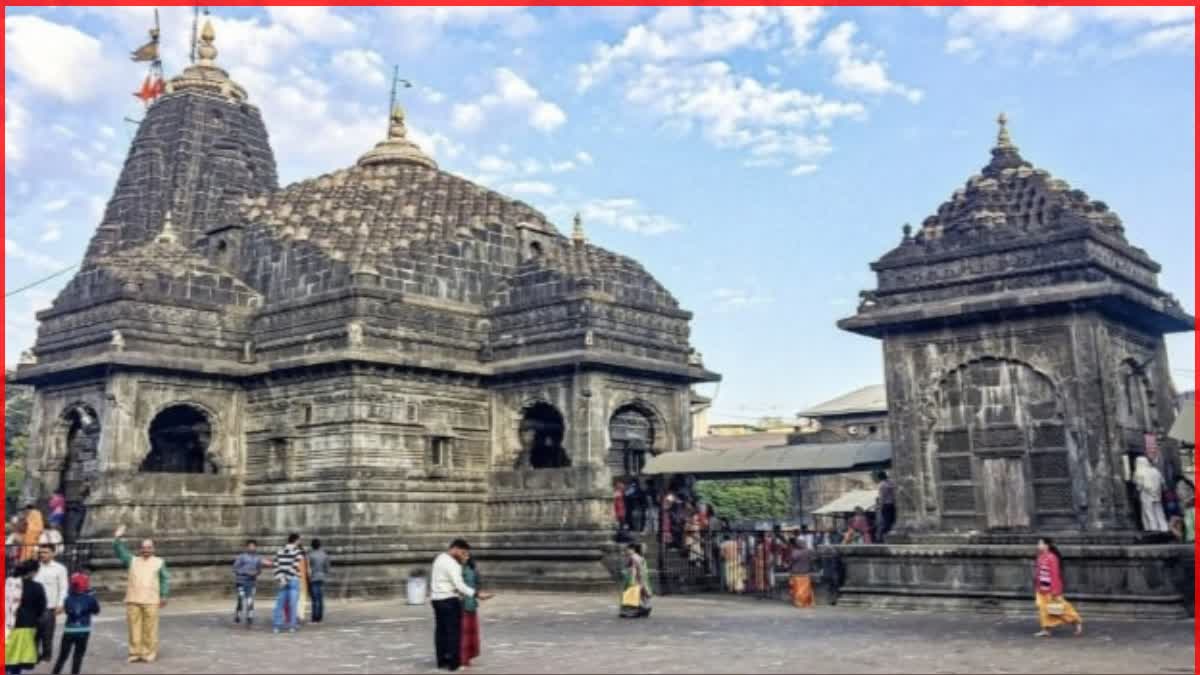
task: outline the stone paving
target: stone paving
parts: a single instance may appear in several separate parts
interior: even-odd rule
[[[1195,656],[1192,621],[1165,623],[1095,621],[1084,637],[1032,638],[1036,621],[992,616],[883,613],[832,607],[799,610],[777,601],[711,596],[658,597],[651,619],[618,620],[614,595],[512,593],[486,603],[483,612],[483,656],[468,673],[736,673],[745,672],[900,673],[1007,672],[1192,673]],[[431,610],[397,601],[329,603],[326,624],[302,627],[297,634],[272,635],[269,625],[270,597],[260,598],[260,624],[251,629],[231,624],[231,607],[211,601],[178,601],[164,612],[160,660],[153,665],[125,663],[125,623],[120,605],[107,602],[95,628],[84,672],[92,673],[433,673]],[[50,672],[45,664],[33,672]]]

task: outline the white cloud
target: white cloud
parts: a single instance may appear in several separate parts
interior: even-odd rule
[[[60,224],[54,221],[50,221],[45,224],[42,234],[39,239],[43,243],[51,243],[59,240],[62,236],[62,228]]]
[[[878,56],[864,57],[871,50],[864,44],[855,44],[853,38],[858,29],[852,21],[843,21],[827,34],[820,44],[820,51],[835,60],[838,67],[833,81],[838,85],[853,91],[871,94],[882,94],[893,93],[901,95],[913,103],[919,102],[923,96],[922,91],[892,81],[888,76],[886,63]]]
[[[571,160],[567,160],[559,162],[552,162],[549,166],[550,171],[556,174],[569,172],[574,170],[578,167],[575,162]]]
[[[790,172],[791,175],[796,176],[808,175],[815,172],[819,169],[818,165],[812,164],[801,164],[794,167]]]
[[[554,131],[567,121],[566,112],[556,104],[543,99],[539,91],[510,69],[502,67],[493,71],[493,90],[481,97],[477,102],[455,105],[452,109],[452,123],[459,131],[470,132],[477,131],[482,128],[489,111],[493,110],[523,114],[531,127],[545,133]]]
[[[1120,58],[1148,51],[1171,49],[1194,49],[1194,39],[1189,42],[1188,35],[1194,35],[1194,7],[1123,6],[1119,7],[962,7],[945,15],[950,37],[946,44],[946,52],[973,59],[978,57],[984,45],[1012,54],[1014,43],[1031,43],[1034,47],[1020,47],[1019,52],[1028,54],[1034,62],[1058,58],[1071,41],[1081,36],[1088,27],[1103,34],[1102,39],[1113,56]],[[1141,29],[1151,29],[1138,33],[1130,39],[1130,33]],[[1092,48],[1091,53],[1104,54]]]
[[[29,268],[39,271],[57,271],[66,267],[65,263],[58,259],[42,253],[28,249],[13,239],[5,238],[5,258],[19,262]]]
[[[355,33],[355,27],[352,22],[336,13],[330,7],[310,6],[272,6],[264,8],[273,21],[286,27],[310,41],[327,42],[347,38]]]
[[[25,134],[30,118],[28,111],[20,104],[16,98],[5,94],[5,152],[6,172],[13,165],[19,163],[25,158],[26,144],[26,138]]]
[[[728,288],[717,288],[712,293],[712,298],[717,312],[726,312],[749,308],[750,307],[771,304],[774,300],[769,296],[756,291],[751,291],[746,289]]]
[[[655,236],[682,229],[680,224],[665,216],[648,212],[638,200],[631,198],[611,198],[587,201],[582,205],[559,205],[548,210],[565,220],[578,212],[582,218],[585,228],[595,223],[646,236]]]
[[[549,196],[555,194],[556,190],[555,186],[549,183],[541,181],[518,181],[507,185],[507,190],[517,194],[525,194],[545,196]]]
[[[588,152],[584,151],[577,151],[575,158],[578,163],[582,165],[590,165],[594,163],[594,159]]]
[[[684,68],[645,65],[638,77],[630,83],[626,96],[630,102],[644,105],[685,131],[694,124],[700,126],[704,137],[718,147],[744,150],[762,166],[767,158],[787,158],[810,162],[828,154],[832,149],[829,138],[814,130],[827,128],[840,119],[864,119],[867,112],[861,104],[829,100],[820,95],[761,83],[753,78],[735,75],[726,63],[713,62]]]
[[[109,63],[103,56],[102,42],[71,26],[60,24],[32,15],[10,15],[5,17],[5,70],[13,73],[31,90],[58,98],[68,103],[85,102],[104,90]]]
[[[514,172],[516,168],[515,164],[508,160],[492,155],[486,155],[477,160],[476,165],[478,169],[486,173],[493,174],[506,174]]]
[[[410,53],[420,53],[435,43],[444,42],[447,33],[458,30],[477,31],[485,29],[489,32],[497,30],[506,37],[514,39],[527,38],[539,29],[539,21],[525,8],[515,7],[467,6],[434,6],[430,7],[394,7],[389,10],[389,15],[396,24],[396,32],[403,37],[392,43],[395,48]]]
[[[364,85],[375,87],[380,87],[387,83],[387,79],[385,75],[383,57],[377,52],[367,49],[347,49],[336,53],[332,58],[332,64],[335,70],[348,77]]]
[[[485,115],[481,105],[470,103],[468,104],[456,104],[452,107],[451,120],[451,124],[456,130],[470,133],[481,129],[485,120]]]
[[[445,94],[429,86],[422,85],[418,87],[418,91],[423,100],[431,104],[440,104],[446,99]]]
[[[777,8],[757,7],[712,7],[697,9],[682,7],[662,8],[649,22],[630,27],[620,43],[598,45],[591,61],[576,68],[576,84],[579,91],[587,91],[623,62],[639,62],[654,63],[677,59],[695,61],[726,54],[742,48],[763,49],[779,44],[777,26],[787,25],[795,45],[801,47],[810,39],[813,28],[821,15],[820,11],[802,8],[784,11]]]
[[[70,200],[65,198],[61,198],[46,202],[43,206],[43,211],[50,213],[61,211],[70,205]]]

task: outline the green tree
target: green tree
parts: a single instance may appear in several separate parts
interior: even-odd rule
[[[776,479],[772,482],[770,478],[751,479],[720,481],[698,481],[696,489],[702,498],[713,505],[719,517],[728,518],[732,521],[741,520],[785,519],[791,515],[791,490],[790,481],[783,479]]]
[[[19,499],[25,476],[24,461],[29,445],[29,427],[33,404],[32,388],[26,386],[16,385],[11,382],[12,374],[9,370],[6,374],[6,408],[4,421],[5,431],[5,477],[6,513],[13,513]]]

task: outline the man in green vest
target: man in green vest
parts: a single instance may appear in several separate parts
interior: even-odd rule
[[[159,644],[159,610],[166,606],[169,589],[169,578],[165,562],[154,554],[154,543],[151,539],[142,540],[137,557],[133,556],[122,540],[126,528],[123,524],[117,529],[113,543],[116,556],[128,569],[127,589],[125,599],[128,628],[129,656],[127,661],[152,663],[156,660]]]

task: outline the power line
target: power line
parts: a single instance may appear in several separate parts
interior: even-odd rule
[[[75,264],[58,271],[48,276],[6,293],[4,297],[8,298],[20,293],[31,289],[77,268],[79,265]]]

